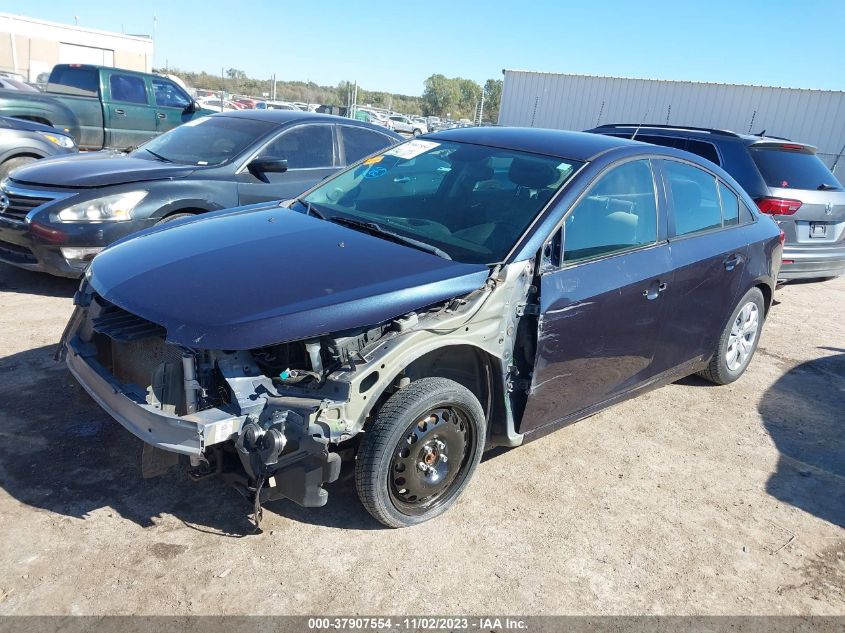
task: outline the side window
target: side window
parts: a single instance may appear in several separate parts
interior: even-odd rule
[[[110,89],[112,101],[116,101],[141,104],[148,104],[145,82],[142,78],[128,75],[114,74],[110,78]]]
[[[704,141],[689,139],[687,145],[686,150],[690,152],[698,155],[718,165],[721,165],[717,150],[714,144]]]
[[[68,66],[57,66],[51,73],[48,80],[51,90],[56,90],[63,93],[84,96],[97,96],[99,91],[99,76],[97,70],[93,68],[84,68]]]
[[[721,201],[723,222],[724,226],[731,226],[739,224],[739,199],[727,186],[719,181],[719,192]]]
[[[648,160],[636,160],[614,168],[599,179],[569,213],[564,226],[564,262],[574,262],[636,247],[655,243],[657,239],[657,208],[652,171]]]
[[[754,216],[752,212],[746,205],[744,202],[740,201],[740,223],[743,224],[750,223],[754,221]]]
[[[391,145],[393,141],[388,137],[378,132],[358,127],[344,125],[339,127],[342,133],[344,150],[347,164],[351,164],[374,152],[387,147]]]
[[[262,152],[262,157],[278,158],[288,160],[288,169],[324,168],[334,166],[334,159],[332,130],[330,125],[302,125],[284,132]]]
[[[689,164],[666,160],[664,164],[668,187],[671,195],[675,227],[675,235],[680,236],[716,228],[722,226],[721,211],[715,177],[700,169]]]
[[[161,79],[153,79],[152,83],[154,91],[156,105],[162,107],[170,107],[185,108],[190,104],[190,100],[181,89],[169,81]]]

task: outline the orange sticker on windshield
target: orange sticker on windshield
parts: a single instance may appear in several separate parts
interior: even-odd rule
[[[383,156],[379,155],[381,156],[376,156],[368,159],[364,161],[363,162],[362,164],[366,165],[370,165],[378,163],[382,161],[383,160]]]

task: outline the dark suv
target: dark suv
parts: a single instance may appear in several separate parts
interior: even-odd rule
[[[786,236],[780,279],[833,277],[845,273],[845,192],[842,185],[818,157],[814,147],[777,137],[739,134],[724,130],[656,125],[607,124],[588,131],[595,133],[636,140],[684,150],[706,158],[720,166],[733,176],[754,200],[761,211],[774,217]]]

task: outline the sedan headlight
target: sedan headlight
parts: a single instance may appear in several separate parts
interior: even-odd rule
[[[147,195],[148,191],[131,191],[82,202],[64,209],[57,214],[60,221],[73,222],[89,222],[124,221],[132,219],[132,211]]]
[[[75,147],[74,140],[70,137],[60,134],[55,134],[47,132],[39,132],[42,136],[51,142],[65,149],[71,149]]]

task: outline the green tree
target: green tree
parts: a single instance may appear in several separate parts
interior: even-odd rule
[[[425,88],[422,97],[422,112],[427,116],[436,116],[441,117],[446,116],[450,112],[457,109],[460,99],[460,92],[455,80],[450,79],[441,74],[434,74],[425,80],[424,86]]]
[[[499,110],[504,81],[496,79],[488,79],[484,86],[485,103],[483,116],[484,120],[488,120],[494,123],[498,121]]]
[[[477,83],[471,80],[460,78],[452,80],[457,84],[459,95],[459,110],[462,117],[474,120],[476,108],[481,99],[482,89]]]

